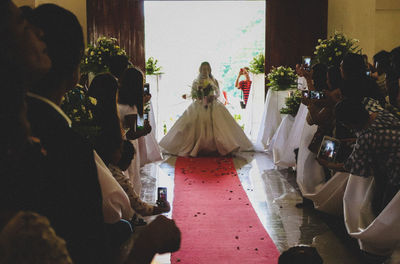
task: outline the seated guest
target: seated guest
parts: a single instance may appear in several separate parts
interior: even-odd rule
[[[126,139],[131,140],[137,152],[128,169],[128,173],[136,193],[140,195],[142,186],[140,176],[140,171],[139,138],[145,136],[151,132],[151,127],[149,122],[145,119],[142,129],[137,128],[137,122],[139,117],[143,117],[144,111],[144,76],[140,69],[136,68],[128,68],[123,74],[120,81],[120,85],[118,93],[118,105],[119,115],[122,127],[127,131],[125,135]]]
[[[349,100],[344,100],[335,107],[336,119],[347,127],[355,131],[357,138],[352,152],[346,163],[324,164],[330,167],[340,170],[345,170],[354,175],[364,177],[374,176],[375,181],[375,193],[373,198],[372,207],[377,216],[391,200],[400,188],[400,159],[399,155],[400,151],[400,121],[390,113],[385,110],[369,114],[365,108],[360,102]]]
[[[50,57],[53,63],[51,70],[32,90],[28,99],[28,114],[33,133],[39,137],[47,151],[48,165],[47,193],[49,202],[44,214],[49,218],[58,234],[65,239],[72,258],[75,263],[111,263],[111,253],[106,246],[111,244],[107,239],[104,222],[107,218],[107,214],[103,214],[103,210],[112,216],[110,221],[116,217],[122,218],[126,209],[131,211],[129,200],[125,203],[110,197],[102,195],[103,190],[99,184],[99,180],[108,176],[99,174],[110,173],[106,166],[100,161],[95,162],[96,155],[89,143],[70,128],[70,121],[58,106],[65,92],[75,86],[78,80],[79,65],[83,51],[83,37],[82,30],[75,16],[67,10],[54,5],[47,4],[41,6],[34,10],[32,21],[44,31],[44,39],[47,44]],[[163,221],[162,223],[174,228],[174,222]],[[133,252],[133,257],[142,252]],[[162,243],[166,240],[161,237]]]
[[[161,204],[155,206],[148,204],[140,199],[139,195],[135,193],[132,183],[127,175],[125,175],[123,171],[127,170],[135,153],[134,147],[129,141],[125,140],[123,146],[122,155],[120,149],[116,150],[114,154],[113,159],[109,166],[109,168],[113,175],[127,193],[129,197],[131,205],[135,212],[142,216],[146,216],[155,215],[171,211],[170,210],[170,205],[167,201]]]
[[[304,76],[307,81],[307,84],[308,90],[312,90],[321,91],[328,89],[327,84],[327,66],[324,64],[320,63],[312,65],[311,71],[309,71],[305,70],[303,66],[299,72]]]
[[[375,72],[370,75],[375,79],[375,80],[384,96],[386,96],[387,92],[386,87],[386,73],[390,71],[390,53],[386,51],[383,50],[375,54],[373,58],[375,67]]]
[[[94,78],[89,88],[88,95],[96,98],[97,102],[93,112],[96,125],[100,128],[100,132],[94,140],[95,144],[95,148],[116,179],[128,195],[133,209],[137,213],[143,216],[159,214],[170,210],[168,203],[163,207],[148,205],[141,200],[138,194],[134,192],[133,185],[128,176],[124,174],[121,170],[127,170],[134,155],[134,148],[130,142],[124,141],[123,150],[121,159],[122,138],[120,122],[118,117],[117,108],[116,97],[118,86],[116,79],[110,74],[99,74]]]
[[[122,55],[115,55],[117,56],[112,56],[109,60],[109,65],[110,73],[118,80],[120,79],[123,73],[128,67],[131,64],[126,56]]]
[[[41,139],[43,145],[47,152],[48,165],[47,170],[46,189],[49,202],[44,212],[39,212],[48,217],[57,233],[66,240],[68,249],[74,262],[79,263],[105,263],[110,262],[110,255],[106,246],[104,218],[102,208],[102,197],[93,150],[88,142],[70,128],[71,121],[59,107],[62,98],[67,91],[75,86],[78,81],[80,60],[83,53],[84,45],[82,29],[76,17],[70,12],[58,6],[47,4],[35,9],[32,16],[32,21],[36,26],[44,31],[44,37],[52,63],[52,67],[49,73],[31,89],[27,99],[28,107],[28,117],[33,135]]]
[[[121,149],[122,143],[122,130],[117,110],[117,100],[118,82],[112,75],[108,73],[96,75],[90,85],[87,95],[95,98],[97,102],[93,110],[93,118],[95,125],[100,129],[93,141],[97,152],[107,166],[109,165],[111,158],[115,149]],[[111,147],[110,144],[114,144]]]
[[[343,81],[341,75],[340,68],[336,66],[330,66],[327,71],[327,81],[328,89],[331,91],[335,90],[340,88],[342,81]]]
[[[32,212],[21,211],[11,219],[0,233],[0,263],[4,264],[29,263],[41,263],[64,264],[71,264],[73,263],[66,248],[66,244],[64,240],[56,235],[47,218]]]
[[[366,68],[362,56],[358,54],[352,53],[348,53],[344,58],[341,64],[340,68],[342,77],[344,82],[341,88],[341,92],[344,97],[347,98],[360,101],[366,98],[371,98],[378,101],[382,108],[385,104],[385,98],[375,81],[370,77],[366,75]]]
[[[24,18],[20,10],[10,1],[0,1],[0,33],[2,37],[0,43],[0,78],[2,85],[2,95],[0,99],[0,120],[3,129],[0,130],[0,176],[1,180],[0,189],[0,230],[14,214],[21,210],[28,210],[37,211],[44,200],[41,195],[42,183],[37,179],[43,176],[42,171],[44,155],[46,151],[41,147],[37,139],[31,137],[29,131],[29,124],[26,118],[25,94],[28,87],[46,74],[52,65],[46,51],[46,45],[42,40],[43,32],[34,29]]]

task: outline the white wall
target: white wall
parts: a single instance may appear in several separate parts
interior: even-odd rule
[[[400,0],[329,0],[328,5],[328,35],[332,35],[335,30],[345,33],[348,37],[355,38],[360,40],[360,45],[363,49],[363,53],[367,54],[371,60],[372,56],[383,49],[389,51],[395,47],[400,46]]]
[[[375,51],[375,0],[328,0],[328,36],[331,36],[336,30],[342,32],[350,38],[360,39],[360,45],[363,49],[363,53],[366,53],[369,57],[373,55]]]

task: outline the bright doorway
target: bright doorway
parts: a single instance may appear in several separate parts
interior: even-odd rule
[[[204,61],[210,62],[213,74],[219,82],[221,91],[225,91],[229,104],[226,106],[241,126],[245,125],[244,114],[240,106],[241,92],[233,86],[240,68],[248,66],[253,57],[260,53],[264,53],[265,47],[265,1],[145,1],[145,40],[146,60],[150,57],[157,59],[163,73],[157,81],[150,77],[153,108],[156,116],[157,134],[157,139],[160,140],[165,131],[169,129],[192,101],[182,99],[182,95],[190,92],[191,83],[197,76],[200,63]],[[261,104],[260,114],[264,111]]]

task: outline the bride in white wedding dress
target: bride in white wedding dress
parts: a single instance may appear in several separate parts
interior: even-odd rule
[[[190,156],[195,157],[199,155],[209,155],[218,154],[224,156],[237,151],[249,151],[253,149],[253,145],[246,136],[242,129],[233,118],[230,113],[226,108],[218,99],[220,96],[220,92],[218,83],[211,73],[211,68],[209,62],[203,62],[200,67],[199,72],[199,76],[193,81],[191,95],[193,102],[176,122],[160,142],[159,145],[169,153],[180,156]]]

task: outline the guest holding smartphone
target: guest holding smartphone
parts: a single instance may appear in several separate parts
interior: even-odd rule
[[[250,79],[249,72],[248,74],[249,68],[247,67],[245,67],[240,69],[239,73],[235,82],[235,87],[243,91],[243,99],[241,102],[241,106],[244,110],[246,107],[249,96],[252,82]],[[239,81],[241,76],[245,76],[245,80]]]

